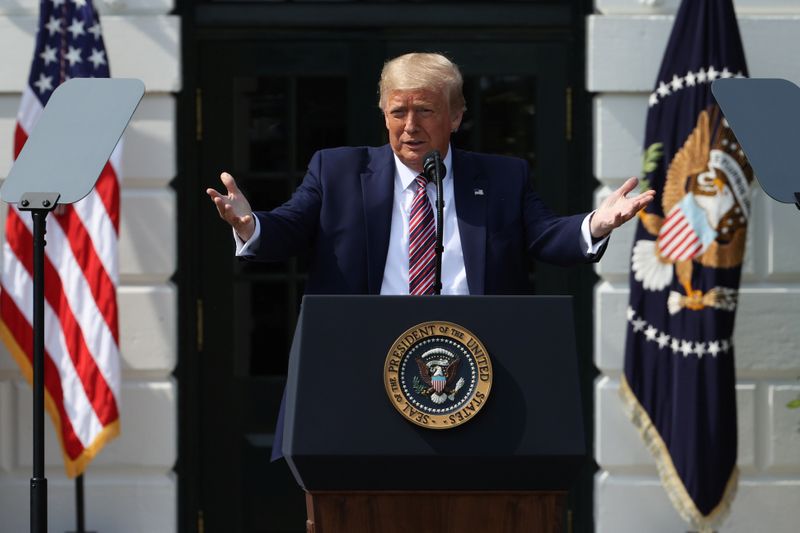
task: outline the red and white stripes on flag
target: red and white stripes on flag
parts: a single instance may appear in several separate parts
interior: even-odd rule
[[[118,316],[116,294],[118,283],[117,245],[119,233],[120,203],[119,159],[122,148],[118,145],[89,195],[76,204],[60,206],[47,217],[45,263],[45,403],[55,427],[62,449],[67,475],[73,477],[81,474],[105,443],[119,434],[120,365]],[[41,6],[39,35],[30,80],[23,92],[15,136],[14,154],[16,158],[39,117],[50,94],[67,77],[80,77],[108,72],[98,20],[90,4],[65,3],[71,11],[43,12],[54,9],[50,1],[45,0]],[[0,334],[27,379],[32,383],[33,325],[33,255],[31,215],[10,207],[7,214],[0,293]],[[86,67],[95,71],[78,70],[86,59]],[[60,32],[52,19],[62,22]],[[63,56],[60,62],[55,54],[60,51]],[[82,16],[86,22],[75,23]]]
[[[661,256],[672,261],[682,261],[690,259],[702,251],[703,245],[697,233],[694,231],[679,205],[676,205],[665,220],[659,235],[658,243],[659,251]]]
[[[704,252],[709,244],[716,238],[716,230],[711,226],[705,213],[695,201],[693,193],[689,193],[669,211],[659,232],[657,240],[658,253],[662,257],[672,262],[688,260]]]

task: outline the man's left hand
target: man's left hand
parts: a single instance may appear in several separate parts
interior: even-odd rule
[[[638,185],[638,178],[632,177],[605,199],[592,215],[590,222],[590,231],[593,238],[598,239],[604,238],[614,229],[620,226],[635,216],[638,212],[649,204],[655,198],[655,191],[651,189],[631,198],[626,196]]]

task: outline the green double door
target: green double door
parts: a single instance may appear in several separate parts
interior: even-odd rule
[[[201,236],[194,249],[199,345],[189,364],[194,365],[191,406],[196,449],[192,449],[194,487],[184,488],[194,494],[200,526],[205,532],[305,532],[305,500],[283,462],[269,463],[277,412],[286,376],[287,358],[305,280],[306,264],[303,257],[276,264],[251,264],[234,259],[232,234],[201,193],[207,187],[221,188],[218,177],[222,169],[231,172],[256,209],[268,209],[283,203],[301,181],[312,152],[321,148],[345,145],[379,145],[387,142],[381,113],[378,107],[377,81],[384,60],[408,51],[445,51],[463,70],[468,111],[453,144],[460,148],[523,157],[531,163],[535,186],[550,206],[561,213],[587,209],[586,195],[576,195],[580,170],[580,156],[575,144],[569,71],[575,67],[570,58],[570,44],[498,39],[482,42],[460,40],[434,41],[416,35],[376,36],[367,32],[327,34],[317,32],[254,40],[207,40],[198,48],[197,165],[198,214],[194,230]],[[586,275],[532,264],[531,277],[538,293],[578,293],[586,288]]]

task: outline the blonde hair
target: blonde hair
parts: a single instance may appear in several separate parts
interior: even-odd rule
[[[401,90],[403,91],[425,89],[441,91],[447,99],[450,113],[464,111],[466,107],[462,90],[463,84],[463,78],[457,66],[443,55],[436,53],[409,53],[390,60],[385,63],[381,75],[379,85],[379,107],[384,110],[389,95],[392,91]]]

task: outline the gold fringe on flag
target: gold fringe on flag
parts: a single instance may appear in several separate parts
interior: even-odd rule
[[[674,507],[683,519],[700,533],[710,533],[720,526],[729,513],[731,504],[736,494],[739,473],[738,468],[734,466],[720,501],[714,509],[706,516],[701,513],[690,496],[677,472],[668,449],[645,409],[641,405],[623,375],[621,378],[619,391],[626,413],[638,430],[642,439],[655,460],[661,483]]]

